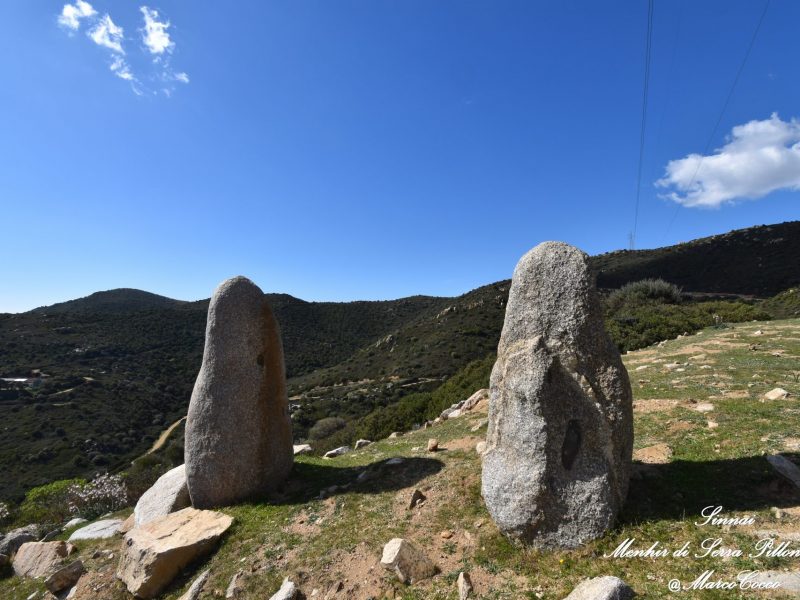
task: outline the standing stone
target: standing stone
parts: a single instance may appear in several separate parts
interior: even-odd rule
[[[293,449],[282,345],[278,325],[262,291],[247,278],[235,277],[224,282],[217,288],[209,304],[203,362],[194,387],[189,407],[185,437],[186,477],[192,504],[196,509],[223,506],[263,495],[278,486],[288,475],[293,463]]]
[[[501,531],[513,538],[543,548],[574,548],[603,534],[612,524],[627,494],[633,445],[632,392],[619,353],[604,330],[602,309],[584,253],[564,243],[548,242],[535,247],[520,260],[514,272],[496,361],[491,375],[489,417],[486,451],[483,456],[482,493],[488,510]]]

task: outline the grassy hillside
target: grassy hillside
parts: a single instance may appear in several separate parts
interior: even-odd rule
[[[29,377],[36,371],[46,374],[35,388],[0,382],[0,410],[13,416],[0,430],[0,467],[7,476],[0,479],[0,498],[20,498],[26,489],[55,479],[90,475],[98,470],[121,468],[146,451],[164,429],[184,415],[200,361],[208,301],[184,302],[123,288],[21,314],[0,314],[0,378]],[[368,414],[395,423],[402,413],[405,424],[446,380],[467,365],[494,353],[502,325],[509,284],[508,280],[484,286],[456,298],[413,297],[386,302],[312,303],[281,294],[268,295],[282,330],[296,438],[302,439],[321,418],[339,416],[350,422],[349,433],[373,431],[364,425]],[[754,296],[795,279],[799,222],[739,231],[661,250],[613,253],[590,259],[606,286],[653,274],[695,290],[726,291],[721,280],[736,281],[736,291]],[[626,303],[609,311],[607,326],[621,349],[630,350],[712,324],[715,313],[724,321],[745,321],[773,315],[790,317],[797,309],[796,296],[784,294],[761,309],[739,302]],[[412,395],[405,405],[397,404]]]
[[[223,509],[237,520],[217,551],[178,578],[161,600],[175,600],[186,590],[194,575],[208,568],[212,574],[203,596],[222,597],[234,573],[245,572],[242,600],[263,598],[276,591],[284,577],[290,577],[308,598],[315,588],[321,598],[332,588],[341,589],[336,597],[352,598],[455,599],[455,580],[460,570],[470,572],[477,598],[559,600],[587,576],[616,575],[627,581],[641,598],[676,598],[666,585],[674,577],[686,585],[707,569],[716,569],[716,578],[733,579],[741,570],[797,570],[797,561],[786,558],[604,558],[628,538],[636,538],[636,548],[648,548],[654,541],[673,550],[690,541],[694,552],[705,538],[720,538],[724,547],[748,550],[764,535],[786,542],[800,536],[800,492],[769,467],[764,455],[779,453],[800,463],[797,358],[800,354],[800,319],[788,321],[760,322],[709,330],[625,355],[634,390],[635,466],[629,496],[617,526],[601,538],[570,552],[539,552],[512,546],[500,535],[490,519],[480,497],[480,460],[473,447],[485,436],[482,409],[427,429],[380,442],[333,460],[299,456],[288,487],[268,502],[245,504]],[[409,586],[400,584],[378,565],[383,545],[396,535],[418,544],[441,570],[435,578]],[[80,544],[80,556],[94,574],[99,600],[117,600],[125,597],[113,574],[116,561],[97,549],[118,553],[118,539]],[[702,508],[724,504],[725,517],[754,516],[754,525],[734,527],[696,526]],[[11,578],[0,581],[0,597],[23,600],[42,584]],[[755,597],[752,591],[714,590],[700,593],[684,592],[686,598],[743,599]],[[791,394],[786,400],[762,401],[765,392],[779,385]],[[409,511],[407,502],[416,488],[428,497],[423,505]],[[428,438],[438,438],[442,451],[425,452]],[[399,465],[386,463],[394,456],[405,459]],[[793,597],[780,592],[763,597]]]

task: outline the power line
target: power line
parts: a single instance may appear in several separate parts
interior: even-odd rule
[[[695,181],[704,160],[709,151],[718,129],[749,58],[770,5],[770,0],[766,0],[764,7],[748,45],[746,52],[733,81],[718,117],[695,169],[689,184],[686,189],[690,190]],[[675,209],[662,238],[662,241],[666,238],[677,216],[681,204],[677,203]]]
[[[645,66],[644,81],[642,103],[642,114],[640,130],[639,159],[638,158],[637,181],[633,230],[630,239],[631,250],[635,248],[636,235],[638,226],[638,218],[641,188],[641,177],[643,161],[646,127],[648,99],[649,85],[651,66],[652,42],[654,0],[649,0],[648,5],[648,15],[646,45],[645,58]]]

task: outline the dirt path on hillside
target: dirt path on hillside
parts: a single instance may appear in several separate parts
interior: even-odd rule
[[[145,454],[151,454],[157,451],[162,448],[171,434],[186,418],[186,415],[171,425],[159,435],[158,439],[154,443],[152,446]]]

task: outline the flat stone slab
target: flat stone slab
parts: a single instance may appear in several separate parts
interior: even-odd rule
[[[129,592],[140,598],[147,599],[156,597],[184,568],[201,556],[209,553],[233,522],[233,518],[219,512],[186,508],[135,528],[126,534],[122,547],[122,554],[117,570],[117,576],[126,586]]]
[[[111,538],[119,533],[123,522],[121,519],[107,519],[94,522],[73,532],[69,537],[69,541],[85,540],[104,539]]]

